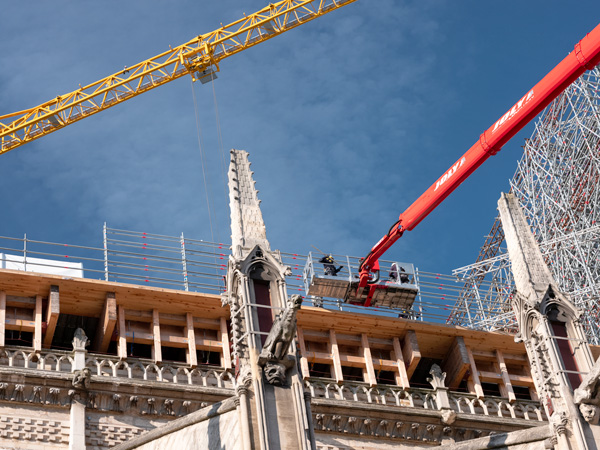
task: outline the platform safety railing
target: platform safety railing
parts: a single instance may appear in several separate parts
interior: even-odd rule
[[[191,239],[183,235],[170,236],[111,228],[105,225],[100,246],[78,245],[35,240],[26,235],[20,238],[0,236],[0,268],[9,268],[34,272],[55,273],[57,269],[73,270],[78,262],[81,266],[80,275],[86,278],[196,292],[219,294],[225,291],[224,281],[230,249],[228,244]],[[291,268],[291,274],[286,279],[288,294],[299,294],[305,297],[304,305],[321,307],[351,312],[372,314],[433,322],[446,322],[450,313],[458,307],[463,283],[454,276],[422,271],[408,263],[399,262],[419,290],[409,315],[403,311],[380,308],[366,308],[345,303],[341,299],[323,298],[314,298],[307,296],[302,274],[310,257],[314,273],[323,273],[323,265],[317,262],[323,255],[280,252],[283,263]],[[344,266],[337,275],[351,280],[358,275],[359,258],[333,254],[337,267]],[[382,261],[381,278],[387,279],[392,261]]]

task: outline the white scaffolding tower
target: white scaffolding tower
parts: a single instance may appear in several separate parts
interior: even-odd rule
[[[538,120],[532,137],[525,142],[523,156],[510,183],[510,189],[518,198],[557,282],[583,312],[582,319],[591,344],[600,344],[600,83],[600,71],[600,65],[584,74],[547,107]],[[503,235],[500,223],[497,218],[475,264],[454,270],[454,274],[464,283],[462,294],[447,322],[479,329],[513,331],[515,324],[510,304],[513,287],[508,258],[501,250]]]

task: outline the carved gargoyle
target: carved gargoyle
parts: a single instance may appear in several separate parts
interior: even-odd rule
[[[579,387],[574,392],[574,398],[575,404],[577,404],[584,419],[591,424],[598,424],[600,417],[600,357],[590,371],[583,379]]]
[[[275,320],[268,335],[258,360],[258,364],[264,368],[264,372],[268,383],[273,385],[280,386],[285,384],[286,378],[285,372],[294,363],[286,359],[291,343],[294,338],[296,330],[296,314],[302,303],[302,297],[299,295],[293,295],[289,299],[286,307]]]
[[[72,382],[72,386],[77,389],[89,389],[91,377],[91,372],[89,368],[84,368],[84,369],[76,371],[74,374]]]
[[[294,295],[289,298],[287,306],[275,320],[267,337],[259,358],[267,360],[275,359],[280,360],[286,356],[296,331],[296,314],[302,303],[302,297],[299,295]]]

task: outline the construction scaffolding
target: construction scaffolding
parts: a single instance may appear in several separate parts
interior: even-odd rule
[[[600,66],[586,72],[547,107],[538,120],[531,138],[525,141],[523,156],[510,183],[510,190],[517,196],[551,270],[560,287],[583,312],[582,320],[591,344],[600,344],[600,207],[600,189],[598,185],[600,178]],[[455,270],[454,275],[464,284],[461,296],[447,322],[478,329],[514,331],[515,323],[510,304],[513,286],[508,257],[502,250],[503,236],[500,222],[497,218],[475,263]]]

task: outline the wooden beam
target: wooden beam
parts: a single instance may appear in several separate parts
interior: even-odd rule
[[[221,360],[221,364],[223,368],[227,369],[231,369],[232,367],[231,355],[230,351],[229,338],[226,318],[221,316],[220,321],[220,328],[222,347]]]
[[[496,361],[496,356],[495,351],[484,351],[472,349],[471,350],[474,358],[479,361],[488,361],[492,362]],[[530,363],[526,354],[519,355],[515,354],[508,354],[503,352],[503,357],[506,363],[514,363],[519,365],[523,365],[523,363]]]
[[[451,347],[441,364],[442,370],[447,373],[446,382],[446,386],[450,389],[454,389],[458,388],[465,375],[469,369],[470,364],[464,340],[461,336],[455,338]]]
[[[396,384],[404,388],[409,388],[410,386],[409,379],[403,357],[402,349],[398,338],[394,337],[392,340],[393,346],[393,350],[397,365],[396,380]]]
[[[6,294],[4,291],[0,291],[0,348],[3,348],[5,346],[6,318]]]
[[[127,343],[143,344],[153,346],[155,341],[154,333],[136,330],[134,331],[127,331],[125,334],[125,339]],[[185,348],[187,351],[189,348],[189,341],[188,337],[176,336],[161,331],[161,347]],[[217,351],[221,352],[222,345],[222,341],[218,340],[200,338],[196,336],[195,341],[196,350]]]
[[[17,330],[34,333],[35,331],[35,320],[16,319],[10,318],[5,319],[6,329],[9,330]]]
[[[127,343],[125,323],[125,315],[124,308],[121,304],[118,307],[118,320],[119,328],[118,349],[118,354],[119,358],[123,360],[127,358]]]
[[[59,314],[60,314],[59,289],[57,285],[52,285],[49,292],[47,309],[46,316],[46,321],[47,325],[45,334],[43,342],[43,346],[50,349],[54,334]]]
[[[524,371],[528,377],[532,380],[532,384],[529,386],[527,386],[529,390],[529,393],[531,400],[535,401],[539,401],[539,396],[536,389],[535,385],[533,384],[533,380],[531,376],[531,372],[530,367],[529,365],[524,365],[523,367]]]
[[[187,323],[186,314],[176,314],[160,312],[160,324],[165,325],[186,326]],[[153,320],[152,311],[148,310],[139,310],[125,309],[125,315],[127,320],[132,320],[140,322],[146,322],[151,323]],[[220,318],[214,319],[198,317],[193,318],[195,328],[209,329],[214,330],[220,330]],[[227,310],[223,310],[225,314]]]
[[[332,328],[329,331],[329,348],[331,356],[333,363],[333,376],[337,382],[343,381],[343,375],[338,346],[335,332]]]
[[[196,342],[193,317],[191,313],[186,313],[186,332],[188,343],[186,354],[186,359],[188,364],[192,367],[196,367],[197,365]]]
[[[466,347],[467,351],[467,355],[469,359],[470,364],[470,368],[471,374],[469,378],[469,389],[474,393],[475,393],[478,398],[483,398],[484,396],[483,390],[481,384],[479,377],[478,369],[477,368],[473,356],[469,347]]]
[[[377,385],[377,380],[374,369],[373,364],[372,356],[369,344],[368,336],[364,332],[361,336],[361,344],[363,355],[365,362],[366,381],[372,386]]]
[[[297,327],[297,336],[300,353],[300,365],[303,378],[309,378],[310,374],[308,362],[307,357],[307,352],[305,344],[303,330],[301,327]]]
[[[41,351],[42,347],[42,313],[43,309],[42,296],[37,294],[36,299],[36,304],[34,316],[35,326],[34,334],[33,339],[33,347],[34,351]]]
[[[36,300],[35,297],[28,297],[6,296],[6,306],[11,307],[31,309],[35,309]]]
[[[111,292],[106,294],[103,309],[96,332],[93,349],[95,351],[106,353],[110,344],[117,320],[116,294]]]
[[[403,343],[402,350],[403,358],[405,362],[407,375],[410,380],[421,358],[421,354],[419,350],[416,333],[412,330],[408,330],[405,336]]]
[[[499,384],[503,382],[502,376],[499,372],[485,371],[479,371],[479,375],[480,381]],[[531,377],[519,375],[510,374],[508,375],[511,385],[529,387],[533,386],[533,381]]]
[[[503,382],[500,386],[503,397],[508,398],[511,403],[517,400],[514,392],[503,355],[500,350],[496,350],[497,365],[495,364],[499,370]]]
[[[159,317],[159,313],[157,309],[152,309],[152,332],[153,336],[152,353],[154,361],[158,363],[162,361],[162,353],[161,334]]]

